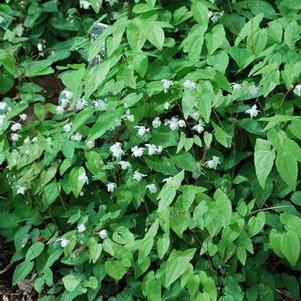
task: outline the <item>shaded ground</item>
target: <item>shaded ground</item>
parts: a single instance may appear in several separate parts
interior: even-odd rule
[[[34,301],[32,286],[29,281],[21,282],[18,286],[14,287],[11,286],[14,266],[10,265],[10,259],[13,254],[13,249],[10,244],[6,243],[4,239],[0,237],[0,301]]]

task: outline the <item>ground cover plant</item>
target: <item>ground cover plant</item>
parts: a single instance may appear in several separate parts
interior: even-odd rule
[[[84,300],[213,301],[300,300],[301,189],[299,178],[301,127],[300,113],[301,103],[301,2],[297,0],[191,0],[90,1],[60,0],[7,0],[0,3],[0,156],[1,168],[0,235],[15,248],[9,271],[13,269],[12,286],[27,281],[31,284],[36,300]],[[5,276],[8,269],[2,267],[1,276]]]

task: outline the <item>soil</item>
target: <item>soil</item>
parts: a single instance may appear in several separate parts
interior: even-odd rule
[[[12,287],[12,279],[13,271],[15,266],[10,264],[10,259],[14,252],[12,245],[10,243],[6,243],[4,239],[0,236],[0,301],[33,301],[37,299],[34,298],[32,285],[28,280],[21,282],[18,286]]]

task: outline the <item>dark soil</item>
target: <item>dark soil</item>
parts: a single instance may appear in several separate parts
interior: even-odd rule
[[[10,264],[10,260],[14,252],[12,245],[10,243],[6,243],[4,239],[0,236],[0,301],[30,301],[37,300],[33,296],[33,290],[30,281],[25,281],[21,282],[18,286],[12,287],[12,279],[13,271],[15,266]]]

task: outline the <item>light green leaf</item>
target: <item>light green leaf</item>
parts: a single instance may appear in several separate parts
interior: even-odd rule
[[[266,217],[264,212],[261,212],[255,216],[251,217],[248,223],[248,232],[250,236],[251,237],[257,234],[262,230],[264,226],[266,221]]]
[[[261,139],[257,138],[259,139],[256,139],[254,156],[255,166],[256,175],[261,186],[263,188],[265,187],[265,183],[267,178],[271,171],[274,163],[275,155],[275,151],[271,150],[271,146],[269,142],[265,140]]]
[[[295,266],[298,260],[300,252],[300,240],[297,235],[293,232],[288,232],[284,234],[282,234],[280,243],[281,245],[281,250],[285,258],[287,259],[291,266]]]
[[[45,245],[41,242],[36,242],[32,245],[31,245],[26,254],[26,259],[24,259],[28,262],[31,261],[37,257],[43,252],[44,248]]]
[[[15,285],[19,283],[26,278],[26,277],[32,270],[34,266],[34,262],[30,261],[31,262],[25,261],[24,261],[15,268],[13,276],[12,284]]]
[[[145,34],[149,42],[152,44],[157,48],[161,50],[163,48],[164,42],[165,37],[164,32],[162,28],[159,24],[159,23],[154,22],[154,23],[149,24],[146,29]]]
[[[64,277],[63,277],[62,281],[63,281],[64,286],[66,290],[71,292],[75,290],[79,285],[81,283],[81,279],[77,276],[73,275],[68,275]]]

